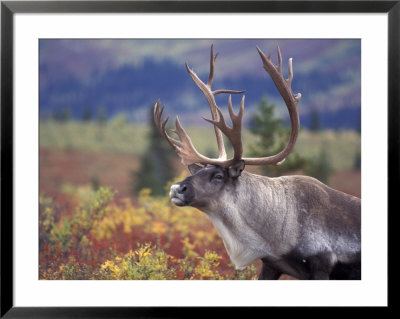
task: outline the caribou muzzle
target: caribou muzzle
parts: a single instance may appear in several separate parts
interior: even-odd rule
[[[194,197],[194,191],[193,186],[189,183],[184,181],[179,183],[178,183],[171,186],[169,194],[172,202],[173,203],[178,206],[189,206],[192,201]]]

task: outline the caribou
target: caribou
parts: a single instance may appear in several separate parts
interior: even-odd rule
[[[262,260],[262,268],[258,279],[276,280],[284,273],[299,279],[322,280],[345,279],[361,279],[361,199],[331,188],[314,178],[301,175],[291,175],[272,178],[250,173],[244,170],[246,165],[281,165],[293,149],[297,139],[300,125],[298,106],[301,97],[301,93],[293,94],[291,87],[293,76],[292,58],[288,62],[288,78],[284,77],[282,70],[282,57],[279,46],[277,50],[278,66],[271,61],[271,54],[267,56],[256,46],[264,68],[274,82],[288,109],[291,125],[291,133],[287,145],[277,154],[260,158],[244,158],[241,134],[244,109],[244,94],[237,114],[233,109],[230,94],[228,100],[228,110],[232,125],[228,127],[221,109],[216,105],[215,96],[222,93],[237,94],[245,92],[224,89],[212,90],[215,62],[218,54],[214,55],[211,45],[209,77],[207,83],[203,82],[186,63],[186,68],[191,78],[205,96],[210,107],[212,119],[204,119],[214,126],[218,149],[218,158],[209,158],[198,152],[176,116],[174,132],[179,139],[171,137],[167,132],[166,126],[169,118],[162,119],[164,109],[159,99],[154,106],[154,120],[160,132],[179,156],[183,165],[187,166],[191,175],[170,187],[171,202],[178,206],[192,206],[205,213],[215,227],[222,239],[228,254],[236,269],[242,269],[258,259]],[[226,136],[233,148],[233,158],[227,158],[222,133]]]

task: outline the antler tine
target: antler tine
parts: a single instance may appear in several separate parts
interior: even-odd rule
[[[230,129],[229,128],[226,124],[223,114],[220,108],[217,105],[217,110],[219,117],[217,120],[208,119],[203,117],[204,120],[214,125],[220,129],[221,131],[226,130]]]
[[[210,69],[209,76],[208,80],[207,85],[211,88],[213,80],[214,72],[215,61],[218,55],[218,53],[214,55],[213,52],[213,45],[211,45],[210,63]]]
[[[210,69],[209,76],[207,84],[211,91],[211,88],[213,80],[215,64],[215,62],[219,53],[213,54],[213,45],[211,45],[210,62]],[[233,94],[239,94],[245,92],[245,90],[234,90],[221,89],[212,91],[211,92],[214,96],[218,94],[224,93]]]
[[[234,127],[236,126],[241,128],[243,115],[244,111],[244,106],[245,96],[243,96],[241,101],[239,110],[237,115],[235,114],[234,113],[232,106],[231,100],[231,96],[229,96],[228,105],[228,110]]]
[[[292,58],[290,58],[288,62],[288,77],[287,81],[289,86],[291,86],[292,81],[293,77],[292,61]]]
[[[242,97],[240,108],[237,115],[234,112],[232,106],[231,96],[229,96],[228,103],[228,108],[230,116],[232,123],[232,127],[227,126],[221,109],[217,105],[217,111],[219,115],[219,120],[212,120],[204,118],[207,121],[213,124],[221,130],[227,137],[230,141],[233,147],[234,153],[233,160],[241,160],[243,153],[243,148],[241,138],[242,119],[243,115],[244,105],[244,96]]]
[[[167,117],[162,123],[161,121],[162,115],[165,107],[164,106],[160,108],[161,103],[159,99],[154,106],[154,117],[155,123],[157,127],[160,132],[165,138],[170,145],[175,149],[176,149],[176,147],[179,143],[180,142],[172,138],[167,134],[166,129],[166,125],[169,119],[169,117]]]
[[[244,106],[245,96],[242,97],[239,110],[237,114],[238,115],[234,114],[231,101],[231,96],[229,96],[228,104],[228,108],[232,123],[232,129],[227,136],[232,144],[234,151],[234,160],[238,160],[242,159],[243,151],[243,147],[241,138],[242,122],[243,115],[244,111]]]
[[[278,61],[278,69],[279,73],[283,74],[282,73],[282,59],[281,52],[279,46],[277,47]]]

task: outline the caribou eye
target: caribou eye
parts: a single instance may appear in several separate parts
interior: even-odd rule
[[[222,180],[223,179],[223,175],[221,174],[217,174],[213,176],[213,179],[218,180]]]

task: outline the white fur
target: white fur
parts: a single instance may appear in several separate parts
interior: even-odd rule
[[[171,186],[170,189],[169,196],[172,198],[176,196],[178,188],[179,188],[179,185],[175,184]]]
[[[226,249],[230,258],[236,269],[243,269],[254,261],[262,257],[267,249],[263,240],[249,228],[244,226],[243,223],[239,223],[240,230],[237,230],[235,226],[233,229],[226,226],[218,216],[214,215],[209,215],[207,214],[223,240]]]

